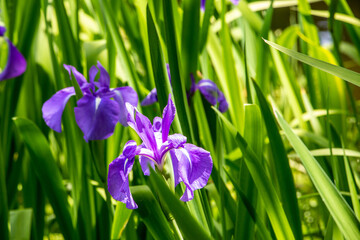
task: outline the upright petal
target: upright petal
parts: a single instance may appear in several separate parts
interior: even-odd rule
[[[99,61],[97,63],[97,67],[99,68],[100,72],[100,76],[98,81],[99,83],[99,88],[102,88],[109,89],[110,83],[110,78],[108,73],[104,67],[103,67]]]
[[[114,98],[117,102],[119,106],[119,122],[124,126],[128,126],[127,122],[127,118],[128,112],[125,103],[127,102],[136,107],[138,103],[138,98],[137,94],[133,88],[127,86],[123,87],[117,88],[111,91],[115,93]]]
[[[99,87],[97,83],[96,81],[95,83],[95,78],[98,73],[99,70],[98,69],[96,66],[92,66],[89,71],[89,80],[92,87],[93,94],[95,91],[95,86]]]
[[[152,125],[149,119],[145,116],[137,111],[136,112],[135,120],[136,122],[136,129],[134,129],[142,140],[146,148],[152,150],[154,153],[155,159],[159,161],[159,155],[157,147],[157,143],[155,137],[154,131],[152,127]]]
[[[123,155],[121,155],[110,163],[109,167],[108,176],[108,190],[113,198],[126,204],[127,209],[135,209],[138,207],[133,198],[130,191],[129,184],[128,176],[133,166],[134,161],[134,157],[132,158],[128,158]]]
[[[1,72],[0,77],[0,81],[16,77],[24,73],[26,69],[27,65],[25,58],[23,56],[12,43],[9,39],[6,38],[6,39],[8,46],[8,58],[7,63],[3,71]]]
[[[112,135],[116,124],[117,124],[119,116],[119,108],[117,103],[109,98],[105,98],[96,97],[92,95],[85,95],[76,102],[78,106],[74,108],[76,121],[78,125],[84,134],[84,138],[86,141],[91,140],[100,140],[105,139]]]
[[[147,106],[152,104],[158,101],[157,92],[156,88],[155,88],[150,91],[150,92],[144,99],[141,103],[141,106]]]
[[[191,144],[184,144],[184,148],[176,149],[173,150],[172,158],[175,178],[178,177],[177,182],[181,181],[185,184],[186,188],[184,193],[180,200],[184,201],[188,201],[192,199],[194,195],[194,190],[202,188],[206,185],[211,173],[213,163],[209,152],[201,148]]]
[[[2,26],[0,26],[0,37],[4,36],[4,35],[6,31],[6,27]]]
[[[169,93],[168,103],[165,107],[163,111],[163,114],[162,119],[163,117],[162,124],[162,140],[164,143],[167,139],[172,121],[174,120],[176,111],[174,103],[172,101],[171,96]]]
[[[87,81],[85,77],[79,72],[78,72],[76,68],[70,65],[63,64],[63,67],[68,71],[70,79],[72,79],[72,74],[71,74],[72,72],[74,76],[80,87],[82,87],[85,83],[86,85]]]
[[[159,117],[155,117],[153,120],[153,128],[154,132],[161,132],[162,130],[162,119]]]
[[[61,118],[65,107],[67,103],[71,96],[75,95],[75,91],[73,87],[68,87],[61,90],[56,93],[48,100],[43,104],[42,111],[43,118],[45,122],[49,127],[55,131],[60,132],[61,132]]]

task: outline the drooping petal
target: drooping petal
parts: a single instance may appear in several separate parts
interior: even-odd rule
[[[25,58],[23,56],[18,50],[12,43],[9,39],[6,38],[6,39],[8,46],[8,59],[5,67],[1,73],[0,76],[0,81],[1,81],[19,76],[19,75],[23,74],[26,69],[27,65]]]
[[[127,102],[136,107],[138,103],[138,98],[137,94],[133,88],[126,86],[114,89],[111,91],[116,94],[113,96],[119,106],[119,122],[124,126],[128,126],[127,122],[127,118],[128,112],[125,103]]]
[[[134,161],[134,157],[132,158],[128,158],[123,155],[121,155],[110,163],[109,167],[108,176],[108,190],[113,198],[126,204],[127,209],[135,209],[138,207],[133,198],[130,191],[129,184],[128,176],[133,166]]]
[[[72,74],[71,74],[72,72],[74,76],[80,87],[82,87],[85,83],[86,85],[87,81],[85,77],[79,72],[78,72],[76,68],[70,65],[63,64],[63,66],[68,72],[71,80],[72,78]]]
[[[203,95],[208,102],[212,105],[216,105],[218,97],[218,89],[215,83],[210,80],[206,79],[203,79],[199,81],[197,85],[199,90]]]
[[[149,176],[150,174],[149,164],[153,169],[155,169],[155,165],[154,161],[153,161],[149,158],[145,156],[141,156],[143,155],[139,156],[139,161],[141,166],[142,172],[143,170],[144,175]]]
[[[147,106],[152,104],[158,101],[157,92],[156,88],[155,88],[150,91],[150,92],[144,99],[141,103],[141,106]]]
[[[223,93],[219,90],[216,84],[210,80],[207,79],[203,79],[198,82],[197,87],[204,97],[211,105],[216,105],[219,101],[219,109],[221,112],[225,112],[228,108],[228,104]]]
[[[61,118],[65,107],[67,103],[71,96],[75,95],[75,91],[73,87],[68,87],[61,90],[56,93],[48,100],[43,104],[42,111],[43,118],[46,124],[52,129],[57,132],[61,132]]]
[[[138,150],[139,150],[135,141],[134,140],[130,140],[125,144],[122,154],[123,155],[128,158],[131,158],[136,156],[138,152]]]
[[[219,103],[219,111],[222,112],[222,113],[227,111],[228,109],[228,103],[223,93],[219,91],[219,95],[218,99]]]
[[[76,121],[78,125],[84,134],[84,138],[86,141],[91,140],[100,140],[105,139],[112,135],[116,124],[117,124],[119,116],[119,108],[117,103],[109,98],[105,98],[96,97],[92,95],[85,95],[77,101],[77,107],[74,108]]]
[[[168,102],[163,111],[162,122],[162,140],[164,143],[167,139],[172,121],[174,120],[176,111],[175,106],[171,98],[171,95],[169,94]]]
[[[4,35],[6,31],[6,27],[2,26],[0,26],[0,37],[4,36]]]
[[[95,83],[95,78],[98,73],[99,70],[98,69],[96,66],[92,66],[89,71],[89,75],[90,85],[91,83],[93,94],[95,91],[95,86],[99,87],[97,83],[96,81]]]
[[[185,184],[186,188],[184,194],[180,199],[183,201],[188,201],[192,199],[194,195],[194,190],[202,188],[206,185],[211,173],[213,163],[209,152],[203,149],[192,144],[184,144],[184,148],[175,149],[173,150],[172,159],[174,171],[175,181],[177,175],[178,179],[177,182],[181,181]]]
[[[97,63],[97,67],[99,68],[100,72],[100,76],[98,81],[99,83],[99,89],[103,88],[108,90],[110,85],[110,77],[108,73],[104,67],[103,67],[99,61]]]

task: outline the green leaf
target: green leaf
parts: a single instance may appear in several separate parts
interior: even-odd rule
[[[30,240],[31,227],[32,213],[33,213],[32,209],[22,209],[20,210],[14,210],[10,211],[10,240]]]
[[[201,28],[200,35],[199,48],[199,52],[203,52],[202,51],[204,48],[205,47],[209,29],[210,23],[210,19],[213,14],[214,10],[214,0],[207,0],[205,6],[205,14],[203,15]]]
[[[130,187],[130,190],[134,199],[138,206],[137,211],[154,238],[159,240],[164,239],[175,239],[173,233],[172,233],[167,220],[153,194],[148,186],[143,185],[139,186],[134,186]]]
[[[147,7],[146,15],[147,19],[147,28],[148,34],[149,44],[151,59],[151,63],[153,71],[157,92],[158,100],[162,110],[166,105],[168,100],[169,93],[171,93],[171,88],[170,83],[165,65],[165,61],[159,38],[159,36],[151,13],[149,7]]]
[[[194,217],[190,213],[188,209],[186,208],[185,203],[181,202],[171,191],[168,186],[162,178],[150,167],[151,172],[150,177],[150,181],[156,193],[159,197],[164,207],[170,211],[175,219],[177,224],[179,227],[185,239],[195,239],[199,240],[206,239],[212,239],[209,235]]]
[[[173,1],[163,0],[163,11],[164,17],[166,38],[167,50],[168,57],[171,75],[171,80],[174,98],[178,117],[181,125],[182,133],[187,137],[189,142],[192,142],[193,138],[193,132],[191,124],[191,117],[189,113],[187,97],[185,91],[185,82],[190,79],[190,76],[182,76],[181,73],[181,55],[180,55],[178,39],[176,30],[177,30],[175,21],[180,19],[174,19],[177,15],[173,12],[177,10],[177,2]]]
[[[192,74],[196,74],[198,55],[199,46],[200,14],[200,0],[184,0],[182,5],[183,7],[183,23],[182,27],[181,50],[182,71],[182,75],[186,78]]]
[[[334,16],[335,19],[342,22],[351,24],[357,27],[360,27],[360,19],[359,19],[355,17],[344,14],[339,13],[335,13]],[[330,14],[329,11],[321,10],[310,10],[310,14],[319,17],[326,18],[330,18]]]
[[[304,144],[292,130],[288,124],[277,110],[274,111],[279,124],[284,131],[286,136],[299,156],[313,183],[330,213],[343,235],[348,239],[360,239],[360,223],[355,217],[354,213],[345,200],[321,167],[311,154]]]
[[[336,76],[342,79],[354,84],[358,86],[360,86],[360,73],[355,72],[345,68],[338,66],[310,57],[306,55],[287,48],[281,46],[273,42],[264,39],[265,42],[274,48],[302,62],[326,72]]]
[[[264,96],[256,82],[253,82],[259,102],[261,110],[262,115],[264,120],[268,135],[270,143],[271,151],[273,158],[275,170],[279,185],[280,194],[284,209],[295,236],[297,240],[298,239],[302,239],[301,224],[298,205],[297,201],[296,192],[294,181],[287,156],[286,151],[279,132],[274,115],[271,111],[269,106]]]
[[[231,133],[234,138],[238,146],[243,153],[246,164],[257,188],[259,192],[264,204],[275,234],[278,239],[294,239],[294,236],[291,230],[289,223],[287,219],[283,208],[271,180],[267,177],[266,172],[262,164],[252,149],[251,149],[246,141],[229,121],[217,110],[213,108],[220,117],[226,127]]]
[[[115,45],[118,55],[120,63],[124,72],[124,76],[126,76],[126,80],[128,81],[130,86],[139,94],[140,93],[138,84],[138,80],[134,65],[125,46],[122,38],[117,27],[118,24],[114,18],[115,14],[112,13],[112,10],[109,5],[108,1],[100,0],[100,4],[103,12],[103,15],[106,21],[106,25]]]
[[[72,239],[79,239],[78,233],[73,228],[69,205],[67,201],[67,196],[65,188],[62,182],[62,177],[50,150],[49,145],[45,137],[35,124],[30,120],[23,118],[13,118],[14,122],[28,150],[30,156],[30,160],[34,167],[35,172],[47,196],[56,216],[60,228],[65,238]]]
[[[117,204],[113,222],[111,232],[111,239],[120,239],[123,232],[131,215],[132,211],[132,210],[126,208],[126,205],[120,202],[117,203]]]

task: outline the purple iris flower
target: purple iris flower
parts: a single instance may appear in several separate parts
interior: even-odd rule
[[[192,74],[190,75],[192,83],[188,95],[189,97],[193,95],[197,89],[198,89],[205,98],[211,105],[215,105],[219,102],[219,111],[222,112],[226,112],[228,108],[228,104],[223,93],[221,92],[215,83],[208,79],[203,79],[196,83],[194,78]],[[158,101],[157,93],[156,88],[155,88],[150,91],[150,92],[144,99],[141,103],[142,106],[147,106],[152,104]],[[171,83],[171,79],[169,65],[167,64],[168,75]]]
[[[1,73],[0,74],[0,81],[1,81],[16,77],[24,73],[26,69],[27,65],[25,58],[23,56],[7,37],[4,39],[7,41],[8,47],[8,59],[5,67]],[[6,27],[0,26],[0,37],[3,37],[6,31]]]
[[[206,0],[201,0],[201,10],[204,11],[205,11],[205,8]],[[238,4],[240,0],[231,0],[231,2],[235,5],[237,5]]]
[[[127,121],[129,126],[134,129],[142,140],[142,144],[138,146],[135,141],[131,140],[125,144],[122,154],[109,165],[108,180],[108,189],[113,198],[126,204],[126,208],[133,209],[137,208],[137,205],[133,199],[129,187],[128,176],[133,166],[135,160],[135,156],[138,155],[142,170],[145,175],[150,175],[149,165],[153,168],[157,167],[162,172],[167,154],[170,153],[172,166],[173,166],[175,186],[182,182],[185,184],[186,188],[181,200],[186,202],[194,198],[194,190],[200,189],[206,185],[211,173],[213,163],[209,152],[192,144],[186,143],[186,137],[180,134],[169,135],[170,126],[175,116],[175,107],[169,94],[168,105],[164,108],[162,118],[155,117],[152,125],[148,118],[139,112],[131,104],[126,104],[128,111]]]
[[[82,74],[77,71],[75,67],[64,64],[64,68],[68,71],[71,80],[71,72],[73,73],[83,95],[77,102],[77,107],[74,108],[76,122],[84,134],[85,141],[92,140],[100,140],[105,139],[112,135],[116,124],[118,122],[127,127],[127,112],[126,103],[136,106],[138,103],[137,93],[129,86],[110,89],[110,78],[108,73],[98,61],[97,66],[92,66],[89,71],[89,76],[90,82],[88,82]],[[65,107],[70,97],[75,95],[75,91],[74,87],[67,87],[57,92],[47,101],[43,104],[42,111],[44,120],[49,127],[55,131],[61,132],[61,118]],[[95,77],[100,69],[99,81],[95,82]]]

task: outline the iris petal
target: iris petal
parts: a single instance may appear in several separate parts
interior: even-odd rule
[[[205,11],[205,8],[206,0],[201,0],[201,10],[204,11]]]
[[[108,73],[104,67],[103,67],[99,61],[97,63],[97,67],[99,68],[100,72],[100,76],[98,81],[99,83],[99,88],[101,89],[103,88],[107,90],[109,89],[110,81],[110,77]]]
[[[76,68],[70,65],[63,64],[64,67],[68,72],[71,80],[72,78],[71,72],[72,72],[76,80],[81,88],[85,85],[83,84],[87,84],[87,81],[83,75],[79,72],[78,72]]]
[[[61,90],[56,93],[48,100],[43,104],[42,111],[43,117],[45,122],[49,127],[55,131],[60,132],[61,132],[61,118],[65,107],[67,103],[71,96],[75,95],[75,91],[73,87],[68,87]]]
[[[150,92],[144,99],[141,103],[141,106],[147,106],[152,104],[158,101],[157,92],[156,88],[155,88],[150,91]]]
[[[180,199],[183,201],[188,201],[192,199],[194,190],[202,188],[206,185],[211,173],[212,167],[212,160],[209,152],[203,149],[192,144],[184,144],[184,148],[176,149],[172,150],[172,158],[174,171],[175,181],[177,184],[181,181],[186,185],[186,189],[183,195]]]
[[[162,119],[163,117],[162,124],[162,139],[164,143],[167,139],[172,121],[174,120],[176,111],[175,106],[171,98],[170,93],[169,95],[168,102],[163,111],[163,114]]]
[[[108,181],[108,190],[113,198],[126,204],[127,209],[135,209],[138,207],[133,198],[130,191],[129,184],[128,176],[133,166],[134,162],[134,158],[127,158],[123,155],[121,155],[109,164]]]
[[[221,112],[225,112],[228,108],[228,104],[223,93],[219,90],[216,84],[210,80],[206,79],[203,79],[198,82],[197,87],[204,97],[211,105],[216,105],[219,101],[219,109]]]
[[[96,97],[92,95],[85,95],[77,101],[77,107],[74,108],[76,121],[78,125],[84,134],[84,138],[86,141],[91,140],[100,140],[105,139],[112,135],[116,124],[118,121],[119,115],[119,111],[118,104],[114,101],[109,98],[105,98]]]
[[[4,36],[5,32],[6,32],[6,28],[4,26],[0,26],[0,37]]]
[[[19,75],[23,74],[26,69],[27,65],[25,58],[23,56],[18,50],[12,43],[9,39],[6,38],[6,39],[8,46],[8,58],[7,63],[3,71],[1,72],[0,77],[0,81],[1,81],[19,76]]]
[[[154,131],[153,131],[151,122],[150,121],[147,117],[142,114],[138,112],[136,112],[136,118],[135,116],[136,122],[136,129],[134,129],[142,140],[146,148],[150,149],[154,152],[155,158],[156,160],[160,160],[158,154],[157,147],[157,143],[155,137]]]
[[[145,156],[140,156],[139,159],[139,163],[140,161],[141,168],[144,174],[144,175],[149,176],[150,174],[149,164],[154,170],[155,168],[155,163],[149,158]]]
[[[155,117],[153,120],[153,128],[154,132],[161,132],[162,130],[162,119],[159,117]]]
[[[125,103],[127,102],[133,106],[137,106],[138,102],[138,98],[137,94],[133,88],[129,87],[125,86],[127,87],[121,87],[113,90],[111,91],[115,93],[114,98],[117,102],[119,106],[119,122],[124,126],[128,126],[127,122],[127,118],[128,112]]]

